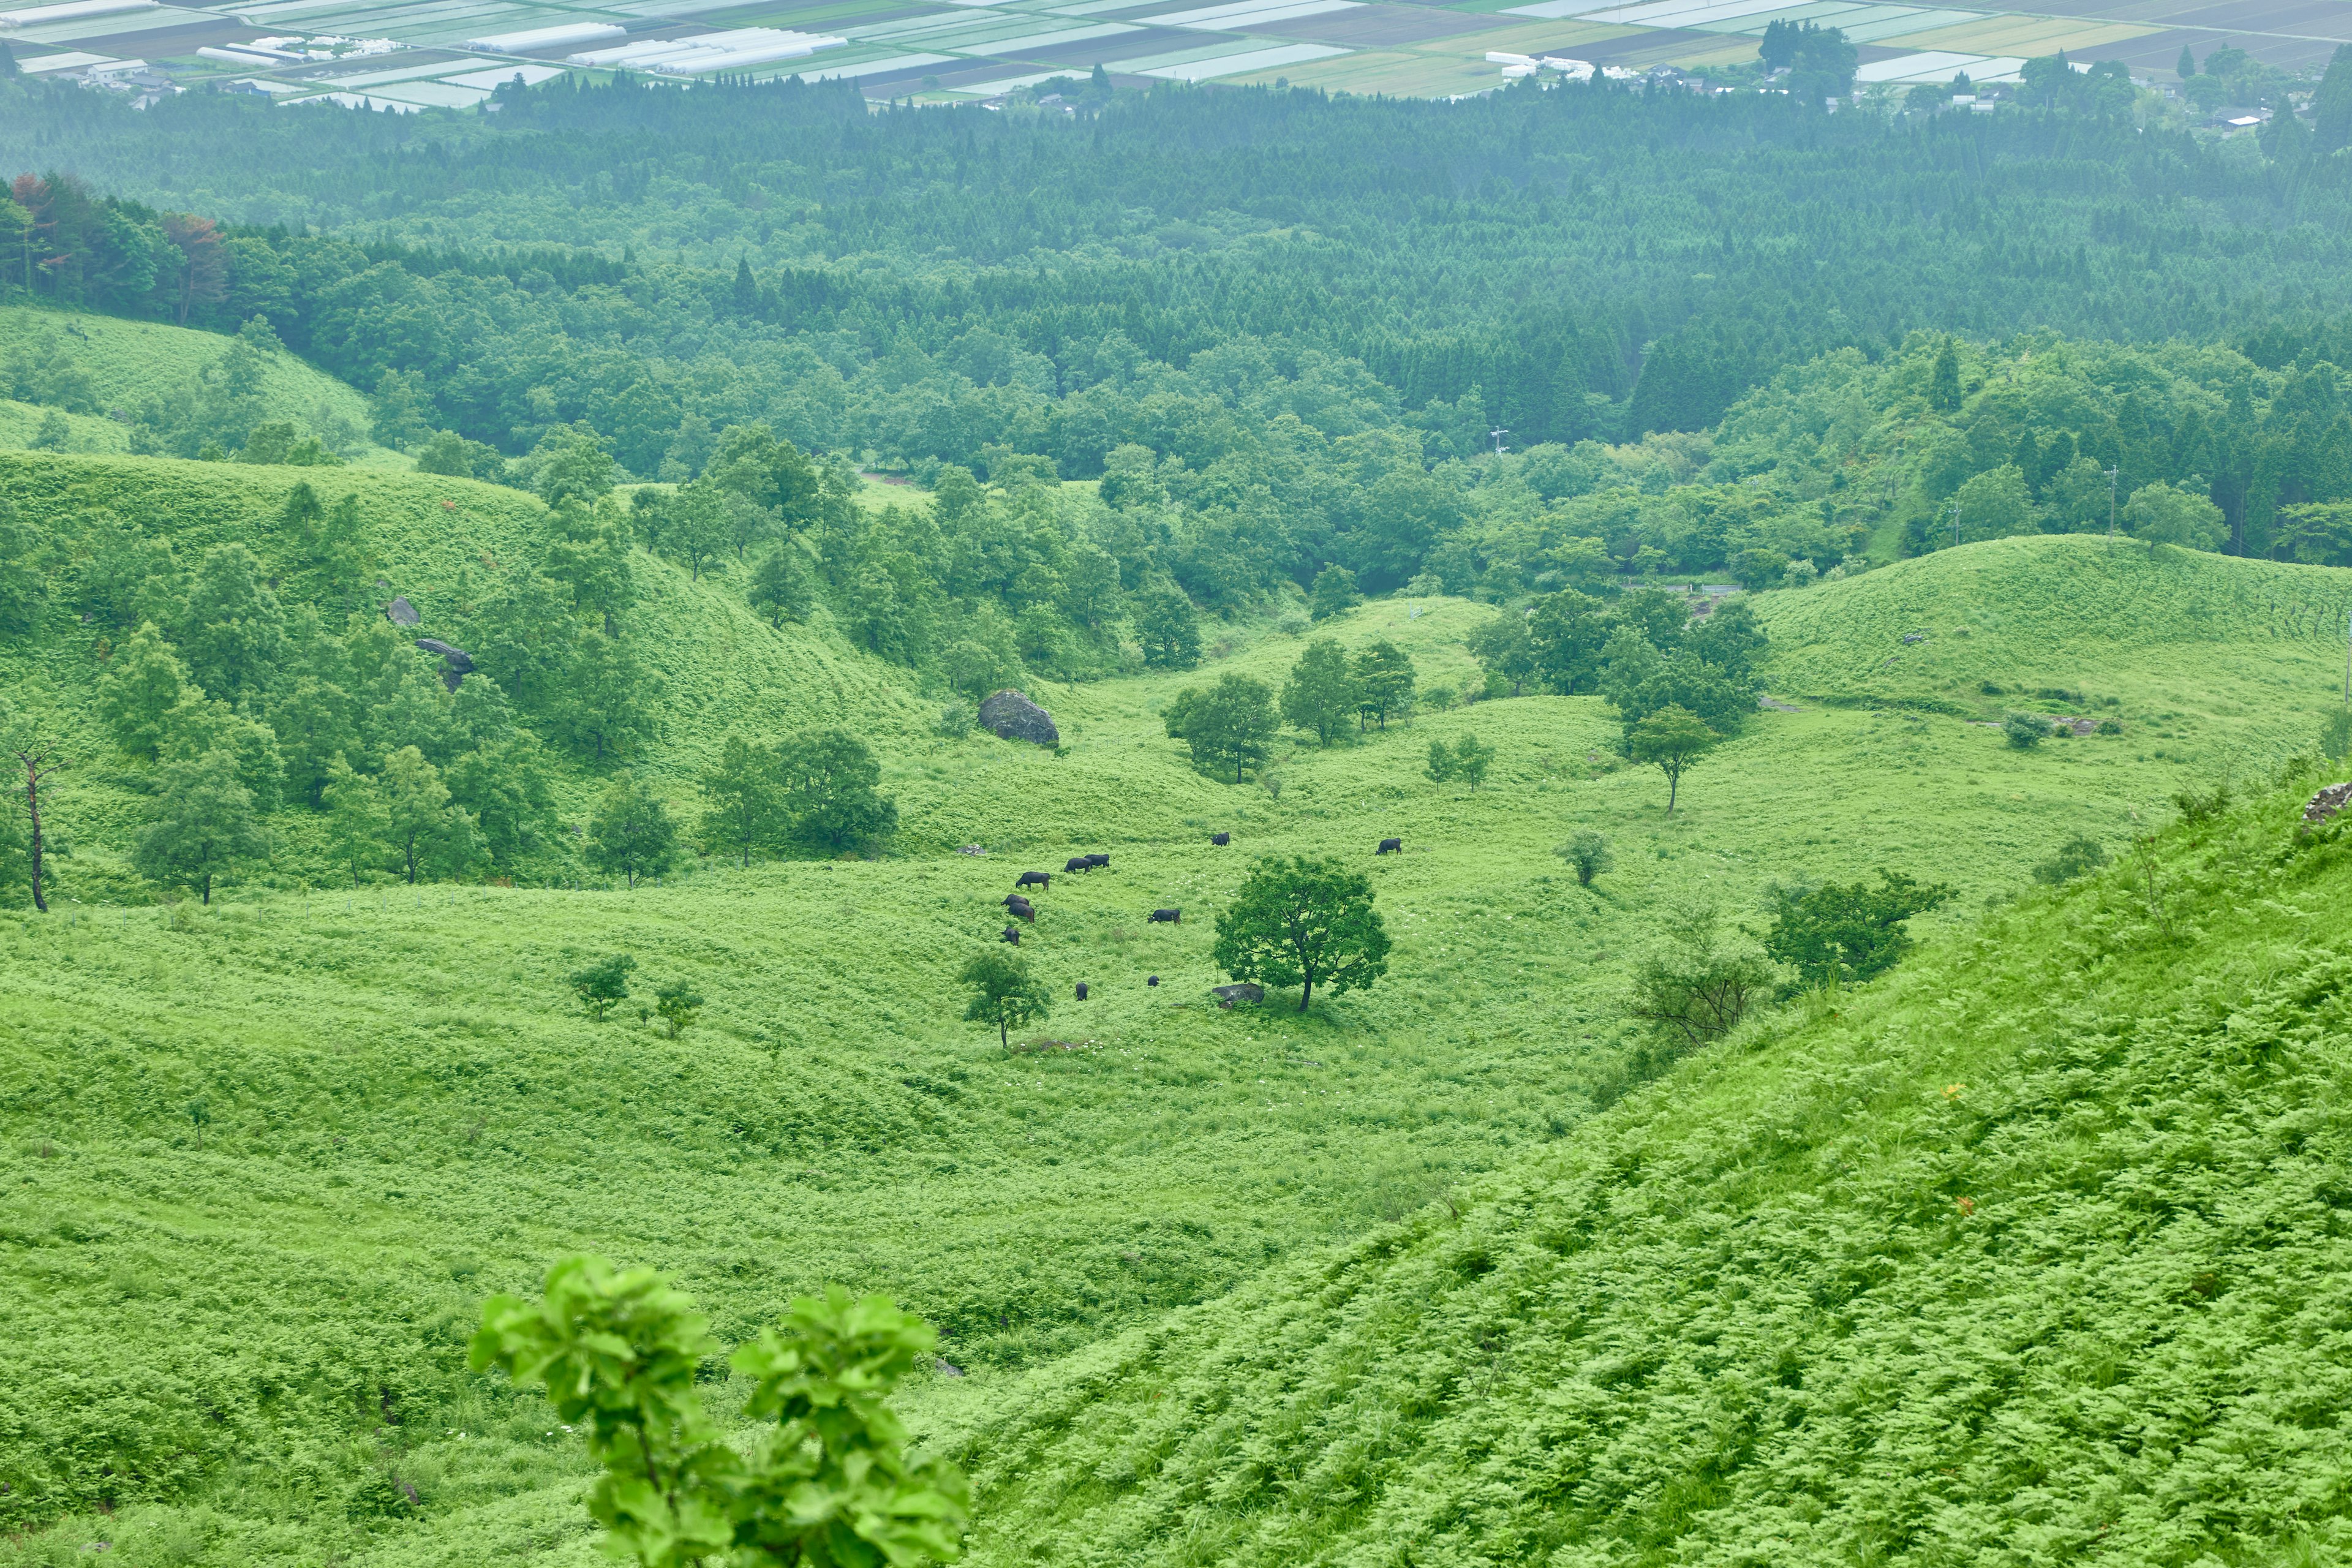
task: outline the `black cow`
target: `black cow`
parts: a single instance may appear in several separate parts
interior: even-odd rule
[[[1088,996],[1088,984],[1084,982],[1078,982],[1075,987],[1076,999],[1082,1002],[1087,1000]]]
[[[1016,881],[1016,890],[1033,886],[1049,889],[1051,878],[1050,874],[1034,870],[1024,872]]]
[[[1211,841],[1213,845],[1221,847],[1228,846],[1231,841],[1231,832],[1220,832],[1212,836]]]
[[[1398,837],[1381,840],[1375,855],[1383,855],[1393,852],[1402,853],[1402,840]]]
[[[1035,909],[1027,901],[1015,895],[1008,898],[1005,906],[1010,913],[1021,920],[1034,923],[1035,919]]]
[[[1087,855],[1083,858],[1088,868],[1107,868],[1110,858],[1108,853]]]
[[[1160,909],[1152,911],[1148,918],[1148,923],[1181,923],[1181,909]]]
[[[1156,974],[1149,977],[1147,981],[1147,985],[1150,987],[1157,987],[1160,983],[1160,978]]]
[[[1001,941],[1018,946],[1021,940],[1021,933],[1016,927],[1007,926],[1002,932]]]
[[[1072,857],[1066,862],[1065,874],[1074,874],[1089,869],[1092,863],[1089,857]]]

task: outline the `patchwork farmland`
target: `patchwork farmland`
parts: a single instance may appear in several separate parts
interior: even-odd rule
[[[823,0],[744,5],[706,0],[266,0],[205,8],[152,0],[76,0],[0,12],[0,34],[27,74],[73,73],[149,94],[208,83],[299,105],[327,103],[399,113],[484,106],[503,83],[627,71],[659,79],[803,78],[855,80],[870,99],[981,101],[1100,65],[1116,79],[1307,85],[1360,93],[1446,97],[1494,89],[1498,56],[1563,56],[1615,72],[1733,66],[1753,60],[1756,41],[1775,20],[1838,27],[1861,48],[1861,85],[2012,79],[2028,58],[2057,52],[2123,62],[2143,76],[2168,71],[2184,47],[2199,54],[2228,44],[2283,70],[2314,68],[2352,34],[2352,14],[2271,0],[2217,6],[2183,0],[2067,0],[2063,13],[2024,13],[1854,0],[1651,0],[1596,6],[1593,1],[1400,0],[1002,0],[989,4]]]

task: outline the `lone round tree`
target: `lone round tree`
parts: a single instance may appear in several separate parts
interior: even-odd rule
[[[1634,724],[1628,739],[1628,750],[1633,761],[1658,765],[1669,781],[1668,816],[1673,815],[1681,773],[1720,742],[1721,737],[1695,713],[1678,705],[1669,705]]]
[[[1230,906],[1217,916],[1213,961],[1234,980],[1301,988],[1300,1012],[1307,1009],[1318,984],[1333,992],[1368,987],[1383,975],[1391,942],[1376,910],[1369,879],[1336,859],[1298,858],[1263,859],[1253,868]]]
[[[1009,1028],[1044,1018],[1050,1012],[1051,997],[1044,983],[1034,976],[1021,956],[1001,946],[990,946],[976,952],[964,966],[960,979],[973,994],[964,1014],[966,1020],[998,1024],[1001,1045],[1009,1045]]]

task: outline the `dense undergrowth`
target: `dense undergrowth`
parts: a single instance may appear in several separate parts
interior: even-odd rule
[[[933,1434],[973,1462],[982,1479],[980,1562],[1228,1563],[2321,1562],[2351,1545],[2345,1409],[2352,1144],[2339,1041],[2352,957],[2329,915],[2352,881],[2340,829],[2300,838],[2297,808],[2322,774],[2305,767],[2232,816],[2173,830],[2086,885],[2023,900],[1944,942],[1881,986],[1814,999],[1687,1063],[1558,1146],[1364,1241],[1075,1357],[1014,1390],[933,1402]]]

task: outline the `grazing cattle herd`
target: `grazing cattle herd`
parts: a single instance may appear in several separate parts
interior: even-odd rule
[[[1033,888],[1049,891],[1054,874],[1040,870],[1023,871],[1015,881],[1014,890],[1001,900],[1002,907],[1019,921],[1034,925],[1038,911],[1023,890]],[[1108,868],[1110,858],[1108,853],[1088,853],[1067,858],[1062,871],[1066,876]],[[1223,987],[1217,992],[1220,1006],[1232,1007],[1234,999],[1258,1001],[1255,986]],[[1147,924],[1181,924],[1181,908],[1160,908],[1149,911]],[[1375,856],[1403,853],[1401,837],[1380,839]],[[1008,925],[1002,931],[1001,941],[1018,946],[1023,937],[1019,925]],[[1228,847],[1233,840],[1230,830],[1211,834],[1209,842],[1217,847]],[[1089,984],[1082,981],[1075,984],[1075,998],[1082,1003],[1089,998]],[[1156,973],[1148,977],[1146,986],[1158,987],[1160,978]]]

